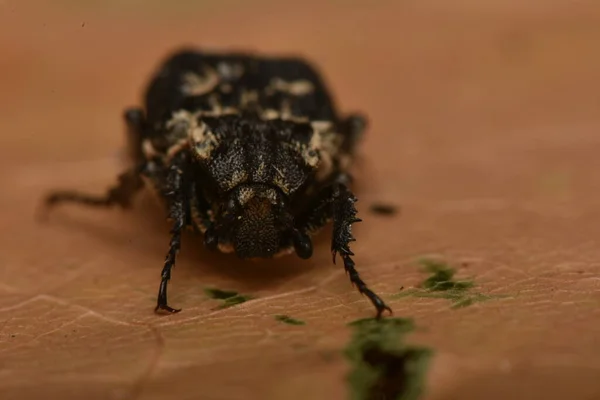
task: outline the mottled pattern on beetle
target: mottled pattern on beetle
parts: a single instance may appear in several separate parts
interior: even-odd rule
[[[324,85],[312,68],[298,59],[260,59],[234,54],[227,57],[214,57],[207,55],[184,54],[171,64],[166,64],[158,76],[165,76],[172,84],[179,76],[179,84],[164,86],[163,92],[150,91],[147,98],[156,100],[148,105],[150,115],[160,115],[161,109],[165,118],[157,140],[171,144],[162,152],[160,147],[145,143],[146,156],[162,153],[165,165],[178,152],[187,148],[212,179],[220,192],[224,193],[243,183],[264,183],[276,186],[289,197],[302,188],[304,193],[312,193],[313,182],[326,182],[331,176],[349,169],[352,158],[351,148],[347,146],[347,134],[341,132],[338,117]],[[164,107],[165,103],[171,105],[170,112]],[[160,103],[160,95],[167,101]],[[152,110],[153,103],[157,106],[157,110]]]
[[[250,182],[272,184],[277,185],[284,193],[289,194],[298,189],[305,181],[316,164],[310,165],[304,157],[308,144],[305,144],[312,133],[309,126],[299,128],[293,124],[286,127],[280,125],[274,127],[269,123],[261,123],[247,124],[242,120],[236,117],[226,118],[201,118],[207,126],[207,131],[212,133],[206,137],[216,138],[217,145],[211,147],[211,157],[202,157],[202,161],[211,175],[223,191],[227,191],[242,183]]]
[[[208,66],[203,66],[203,73],[199,75],[193,72],[189,72],[183,75],[183,84],[180,89],[187,95],[192,96],[204,95],[204,94],[212,92],[220,82],[220,76],[213,69]]]
[[[196,71],[188,71],[182,74],[181,93],[188,97],[192,97],[198,104],[195,108],[210,112],[216,117],[222,109],[238,110],[252,110],[266,119],[282,119],[306,122],[311,119],[304,111],[305,103],[311,99],[306,98],[314,92],[314,84],[307,79],[287,80],[280,77],[273,77],[259,87],[249,88],[244,84],[244,72],[248,69],[238,63],[219,62],[215,67],[203,63]]]
[[[185,147],[190,146],[195,156],[208,165],[211,172],[223,190],[228,190],[243,182],[254,181],[275,184],[287,194],[292,193],[301,186],[310,170],[315,172],[317,180],[324,180],[335,170],[348,168],[351,157],[340,151],[344,138],[336,131],[335,114],[318,77],[304,65],[296,64],[296,60],[289,61],[293,67],[289,70],[281,70],[281,76],[269,75],[269,62],[233,56],[228,60],[211,60],[207,57],[205,62],[189,65],[180,72],[181,108],[173,111],[165,126],[171,147],[167,150],[166,160]],[[219,131],[209,119],[227,116],[254,115],[261,120],[272,122],[275,129],[283,121],[296,126],[304,132],[300,135],[283,135],[275,140],[280,143],[279,148],[268,148],[257,143],[243,144],[229,137],[230,132]],[[275,159],[269,155],[268,151],[278,151]],[[182,136],[187,129],[187,143]],[[262,134],[262,133],[248,131],[249,135]],[[249,168],[242,169],[242,163]]]

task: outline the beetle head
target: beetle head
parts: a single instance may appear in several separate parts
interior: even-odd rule
[[[225,244],[232,246],[236,254],[242,258],[269,258],[275,255],[284,247],[293,245],[298,255],[302,258],[309,258],[312,254],[312,245],[309,237],[294,227],[294,218],[290,211],[286,196],[278,189],[269,185],[256,183],[240,184],[230,192],[217,221],[216,228],[212,233],[215,237],[208,236],[206,241],[211,242],[213,246]]]

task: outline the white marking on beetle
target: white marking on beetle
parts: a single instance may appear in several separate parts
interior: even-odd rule
[[[142,148],[144,156],[149,159],[154,157],[158,155],[158,153],[154,147],[150,139],[145,139],[142,143]]]
[[[203,66],[203,75],[201,76],[194,72],[188,72],[183,75],[184,82],[182,86],[182,91],[186,94],[192,96],[200,96],[209,93],[214,90],[216,86],[220,83],[220,76],[215,70],[207,66]]]
[[[226,62],[219,62],[216,67],[218,73],[222,80],[229,81],[236,80],[240,78],[244,73],[244,69],[243,65],[236,63],[234,64]]]
[[[186,138],[182,138],[168,148],[166,156],[166,160],[169,160],[178,153],[185,148],[189,146],[189,142]]]
[[[189,142],[193,150],[193,152],[199,159],[207,160],[210,156],[213,150],[217,147],[219,142],[217,138],[204,122],[195,119],[193,124],[190,127]]]
[[[267,89],[283,92],[293,95],[297,96],[301,96],[306,95],[314,91],[314,87],[313,83],[307,80],[286,81],[277,77],[270,80],[270,84]]]
[[[244,108],[248,107],[250,104],[254,104],[258,102],[258,92],[254,90],[248,91],[250,90],[243,90],[241,94],[240,99],[241,107]]]

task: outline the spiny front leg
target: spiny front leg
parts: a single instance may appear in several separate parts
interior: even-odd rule
[[[336,261],[336,256],[338,252],[343,260],[345,269],[348,274],[353,285],[356,286],[360,293],[367,296],[377,310],[376,318],[380,318],[384,310],[387,310],[391,315],[392,311],[377,294],[373,292],[361,278],[355,267],[355,263],[351,257],[355,254],[350,250],[349,243],[355,240],[351,231],[352,223],[362,221],[356,217],[357,211],[354,204],[357,200],[344,184],[338,183],[333,185],[331,196],[332,196],[331,203],[333,219],[333,234],[331,248],[334,264]]]
[[[155,312],[164,311],[171,313],[176,313],[182,310],[173,308],[168,305],[167,292],[167,286],[171,276],[171,271],[175,264],[176,258],[181,246],[181,235],[188,219],[189,208],[185,192],[181,166],[180,163],[184,159],[182,157],[180,162],[174,162],[169,168],[168,174],[166,178],[166,186],[164,194],[169,200],[169,217],[173,223],[169,247],[161,274],[161,282],[159,288]]]
[[[308,248],[309,245],[299,245],[306,241],[310,243],[307,234],[314,233],[333,219],[333,234],[331,248],[334,264],[336,260],[336,254],[339,253],[343,259],[345,269],[349,276],[352,283],[358,288],[359,292],[367,296],[377,310],[377,318],[380,318],[384,310],[391,312],[391,310],[378,295],[369,289],[356,270],[354,261],[350,258],[353,254],[349,247],[349,243],[355,240],[351,233],[352,223],[360,221],[356,216],[357,212],[354,206],[356,199],[348,189],[345,183],[351,181],[349,176],[344,175],[337,177],[332,184],[326,186],[312,202],[308,204],[304,212],[297,219],[300,234],[299,239],[294,241],[297,253],[299,248]]]

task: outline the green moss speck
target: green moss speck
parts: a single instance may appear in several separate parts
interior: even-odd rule
[[[275,318],[278,321],[291,325],[304,325],[307,324],[303,321],[296,319],[293,318],[286,315],[276,315]]]
[[[393,297],[398,298],[406,297],[433,298],[441,298],[449,300],[452,302],[451,308],[455,309],[469,306],[475,303],[500,298],[509,297],[505,295],[485,295],[481,293],[471,292],[471,290],[475,285],[473,280],[454,280],[455,270],[444,261],[427,259],[422,259],[418,261],[423,267],[424,271],[431,275],[422,282],[418,288],[405,290]]]
[[[352,364],[352,369],[347,378],[352,400],[386,399],[393,400],[416,400],[424,393],[425,378],[431,356],[433,352],[427,348],[408,345],[404,342],[404,336],[414,330],[413,320],[398,318],[386,318],[379,320],[370,318],[354,321],[348,325],[353,328],[353,336],[344,353],[347,358]]]
[[[228,291],[215,288],[205,288],[204,291],[207,296],[213,299],[220,299],[222,300],[230,298],[235,296],[239,293],[235,291]]]
[[[453,278],[456,272],[454,269],[449,267],[445,262],[426,259],[420,261],[426,272],[431,273],[431,276],[424,281],[420,286],[431,291],[456,291],[458,292],[467,290],[474,286],[473,280],[454,281]]]
[[[223,300],[223,303],[217,308],[227,308],[239,304],[243,303],[252,299],[254,297],[246,295],[242,295],[235,291],[228,290],[224,290],[213,288],[205,288],[204,291],[207,296],[213,299]]]

